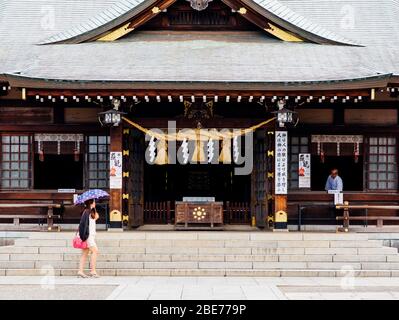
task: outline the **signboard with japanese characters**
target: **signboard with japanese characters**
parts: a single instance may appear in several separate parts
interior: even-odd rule
[[[311,155],[308,153],[304,154],[299,154],[298,179],[298,187],[301,188],[310,188],[311,186]]]
[[[275,194],[280,195],[287,194],[287,187],[288,181],[287,177],[288,173],[288,133],[285,131],[276,131],[275,134]]]
[[[110,155],[110,189],[122,189],[122,152],[111,152]]]

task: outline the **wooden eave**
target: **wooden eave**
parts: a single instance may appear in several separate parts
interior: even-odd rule
[[[87,96],[105,95],[121,96],[146,95],[152,96],[163,95],[193,95],[197,96],[218,95],[269,96],[290,95],[288,96],[301,95],[329,95],[333,96],[350,95],[362,95],[366,96],[370,94],[370,89],[386,88],[391,78],[391,74],[388,74],[365,78],[345,80],[329,81],[303,82],[190,82],[150,82],[106,81],[67,81],[33,78],[8,74],[3,76],[4,80],[7,80],[13,88],[24,88],[26,96],[43,95],[68,96],[89,95]]]
[[[388,86],[392,86],[399,87],[399,75],[392,75],[392,76],[389,81]]]

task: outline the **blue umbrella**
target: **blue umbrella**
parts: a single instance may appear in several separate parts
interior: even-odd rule
[[[85,201],[95,199],[99,199],[107,197],[109,197],[109,194],[106,192],[102,190],[98,189],[94,189],[87,191],[82,194],[78,196],[75,202],[75,205],[83,204]]]

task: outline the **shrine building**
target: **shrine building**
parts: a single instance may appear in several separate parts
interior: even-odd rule
[[[73,205],[74,196],[88,189],[102,189],[110,193],[110,200],[99,204],[101,220],[112,228],[132,229],[145,225],[180,225],[208,223],[221,228],[228,225],[244,225],[262,228],[279,228],[279,214],[288,216],[288,225],[336,225],[336,211],[331,209],[337,196],[324,190],[331,169],[337,169],[343,181],[343,200],[353,204],[398,205],[399,89],[399,2],[395,0],[344,1],[292,0],[107,0],[85,1],[49,0],[4,0],[0,5],[0,186],[0,214],[36,214],[55,204],[54,212],[61,216],[59,223],[77,223],[82,209]],[[378,210],[369,210],[368,214],[383,214]],[[385,213],[396,217],[397,211],[393,210]]]

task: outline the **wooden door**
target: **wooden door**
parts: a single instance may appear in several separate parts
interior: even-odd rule
[[[258,130],[254,135],[254,167],[252,175],[251,206],[252,216],[255,216],[257,227],[267,227],[267,218],[271,211],[272,180],[268,173],[272,171],[272,157],[268,156],[268,151],[272,150],[271,140],[268,136],[266,130]]]
[[[144,163],[145,159],[144,140],[143,134],[135,130],[130,130],[127,149],[129,150],[129,154],[127,164],[127,171],[129,172],[128,185],[128,193],[129,197],[128,201],[129,223],[129,227],[137,227],[144,224]]]

